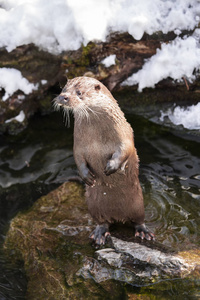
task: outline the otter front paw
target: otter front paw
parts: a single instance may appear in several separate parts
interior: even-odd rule
[[[151,240],[155,240],[155,235],[151,232],[149,230],[145,225],[146,224],[142,224],[138,225],[135,225],[135,237],[140,237],[142,239]]]
[[[82,176],[83,181],[88,185],[90,186],[94,186],[96,181],[95,180],[95,175],[90,172],[88,172],[88,174],[84,176]]]
[[[114,173],[119,169],[119,164],[115,161],[117,160],[112,159],[110,160],[108,160],[107,164],[104,170],[105,175],[109,176],[110,175]]]
[[[95,182],[96,182],[95,179],[95,175],[86,167],[83,168],[82,166],[81,170],[79,170],[80,175],[82,179],[86,184],[90,186],[94,186]]]

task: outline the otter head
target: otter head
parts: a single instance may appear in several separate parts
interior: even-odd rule
[[[75,79],[69,80],[61,92],[59,96],[54,99],[54,108],[58,110],[60,107],[63,108],[66,118],[66,122],[69,126],[69,111],[73,111],[75,119],[80,121],[84,119],[90,120],[92,116],[97,116],[100,110],[104,109],[105,103],[106,93],[110,93],[105,86],[97,80],[93,78],[87,77],[76,77]]]
[[[75,79],[69,80],[61,92],[59,96],[54,99],[54,105],[55,109],[63,108],[66,119],[66,123],[70,122],[69,121],[69,111],[73,111],[75,120],[81,122],[84,118],[88,121],[100,119],[99,116],[107,113],[111,119],[117,114],[117,110],[118,112],[122,111],[120,110],[116,101],[106,87],[102,83],[95,79],[90,77],[76,77]],[[115,114],[112,112],[115,111]]]
[[[69,80],[61,92],[59,96],[54,99],[54,104],[56,108],[61,107],[64,109],[69,109],[74,111],[74,112],[80,109],[91,107],[97,105],[97,99],[99,95],[98,95],[101,89],[101,83],[97,80],[93,78],[87,77],[76,77],[75,79]]]

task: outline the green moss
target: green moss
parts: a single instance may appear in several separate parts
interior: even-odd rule
[[[193,250],[186,251],[182,251],[177,254],[182,257],[185,260],[189,262],[189,264],[194,264],[194,266],[198,266],[199,270],[199,274],[200,272],[200,249],[191,249]]]
[[[63,62],[65,69],[66,67],[68,71],[67,76],[69,78],[73,78],[79,76],[81,76],[88,71],[89,68],[90,70],[91,62],[91,52],[95,46],[95,44],[91,42],[86,46],[81,45],[83,46],[77,51],[75,52],[70,52],[66,55],[63,58]]]
[[[94,48],[95,44],[93,43],[88,43],[88,45],[87,46],[83,46],[82,44],[81,55],[75,62],[78,66],[86,67],[90,65],[90,53],[93,48]]]
[[[27,277],[29,278],[27,295],[29,299],[65,299],[72,295],[74,300],[80,298],[80,294],[86,294],[88,298],[92,295],[87,289],[83,280],[77,278],[75,275],[79,268],[81,267],[84,253],[93,255],[94,249],[88,244],[88,232],[82,232],[74,236],[69,234],[65,235],[65,229],[67,231],[69,226],[84,226],[88,224],[88,218],[85,217],[87,210],[84,197],[84,192],[83,187],[75,183],[66,183],[56,190],[47,195],[42,197],[26,212],[18,214],[12,221],[5,241],[4,248],[9,257],[14,262],[23,261]]]

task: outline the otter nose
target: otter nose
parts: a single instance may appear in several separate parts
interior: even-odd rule
[[[69,101],[69,98],[63,95],[59,95],[58,97],[58,101],[62,103],[65,103]]]

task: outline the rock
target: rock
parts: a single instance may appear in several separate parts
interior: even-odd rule
[[[162,252],[162,246],[153,242],[147,245],[144,241],[139,243],[123,241],[112,236],[109,248],[95,250],[91,245],[88,237],[94,226],[92,219],[88,214],[84,196],[84,189],[80,184],[68,182],[46,196],[41,197],[27,212],[19,213],[12,221],[4,244],[4,248],[9,258],[16,263],[23,261],[25,270],[28,280],[27,299],[84,299],[120,299],[120,295],[124,297],[125,290],[123,284],[134,286],[144,286],[164,280],[186,277],[194,271],[199,275],[200,257],[200,250],[188,251],[176,254]]]
[[[198,259],[187,261],[182,257],[178,255],[166,253],[160,251],[156,249],[150,248],[144,245],[137,243],[123,241],[117,238],[112,237],[112,242],[115,249],[105,249],[97,251],[98,260],[103,260],[107,262],[111,267],[119,268],[123,269],[125,274],[128,270],[129,279],[129,283],[135,283],[137,278],[143,282],[154,282],[164,278],[182,277],[186,276],[192,272],[197,266],[200,266],[200,250],[198,254]],[[130,272],[132,275],[130,278]]]

